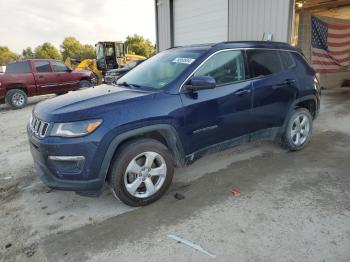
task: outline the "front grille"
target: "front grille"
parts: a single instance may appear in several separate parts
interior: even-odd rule
[[[32,133],[36,136],[40,138],[44,138],[49,128],[49,123],[43,121],[34,116],[33,116],[31,121],[30,124],[30,129]]]

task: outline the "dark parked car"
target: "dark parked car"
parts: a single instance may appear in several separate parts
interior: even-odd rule
[[[89,71],[74,71],[68,67],[61,61],[40,59],[40,60],[33,59],[7,64],[5,74],[0,74],[0,102],[6,102],[15,109],[23,108],[27,102],[27,97],[52,93],[60,94],[65,93],[71,90],[75,90],[81,87],[87,87],[92,86],[92,82],[95,76]]]
[[[110,84],[115,84],[120,77],[121,77],[128,72],[133,68],[142,63],[146,59],[143,59],[139,60],[133,61],[121,68],[110,70],[106,72],[105,77],[105,83]]]
[[[298,50],[285,43],[267,42],[226,42],[215,44],[173,48],[157,54],[140,65],[118,80],[118,86],[104,85],[97,89],[88,89],[68,94],[40,103],[35,107],[27,130],[31,149],[38,175],[49,187],[66,190],[71,190],[84,194],[94,194],[100,191],[105,181],[109,183],[118,197],[128,205],[137,206],[146,205],[160,198],[168,188],[172,180],[175,166],[187,165],[206,154],[259,139],[273,139],[282,141],[286,148],[292,151],[300,150],[309,143],[314,119],[318,116],[320,101],[320,86],[315,73]]]

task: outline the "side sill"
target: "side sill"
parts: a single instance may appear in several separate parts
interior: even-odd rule
[[[206,147],[186,156],[185,159],[185,165],[189,165],[206,155],[218,152],[255,141],[272,141],[277,139],[281,136],[283,128],[279,127],[270,128],[258,131],[232,139]]]

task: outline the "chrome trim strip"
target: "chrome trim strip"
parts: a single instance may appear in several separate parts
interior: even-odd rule
[[[60,86],[70,84],[77,84],[80,82],[78,81],[72,81],[70,82],[56,83],[41,85],[41,87],[47,87],[56,86]]]
[[[218,125],[212,125],[214,126],[209,126],[204,128],[198,129],[194,131],[193,130],[193,134],[197,134],[201,132],[207,131],[218,128]]]
[[[85,157],[83,156],[49,156],[48,158],[49,160],[58,161],[81,161],[85,160]]]
[[[218,50],[218,51],[212,54],[203,61],[202,62],[201,64],[197,66],[187,78],[183,82],[180,86],[179,91],[180,94],[184,85],[199,68],[209,59],[213,56],[219,53],[227,51],[244,50],[244,51],[249,50],[253,50],[251,49],[258,50],[265,50],[282,51],[293,52],[298,54],[298,51],[294,50],[285,49],[269,48],[258,48],[251,47],[247,48],[234,48]],[[248,80],[252,80],[250,79],[245,79]]]

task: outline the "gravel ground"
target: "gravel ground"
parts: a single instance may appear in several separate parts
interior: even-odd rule
[[[53,191],[44,186],[36,177],[26,138],[25,129],[31,110],[36,103],[53,96],[30,97],[30,103],[25,109],[13,111],[4,105],[0,105],[0,163],[2,167],[0,173],[0,261],[230,261],[350,261],[350,89],[337,89],[323,92],[321,115],[315,123],[311,144],[301,152],[291,153],[284,150],[274,143],[264,142],[247,145],[204,157],[188,168],[177,169],[171,188],[161,200],[149,206],[141,208],[131,208],[116,200],[107,187],[100,198],[88,198],[79,196],[71,192]],[[213,258],[170,239],[169,233],[194,242],[217,257]],[[234,196],[229,192],[229,188],[239,188],[241,196]],[[172,196],[177,192],[183,194],[186,199],[178,200]]]

